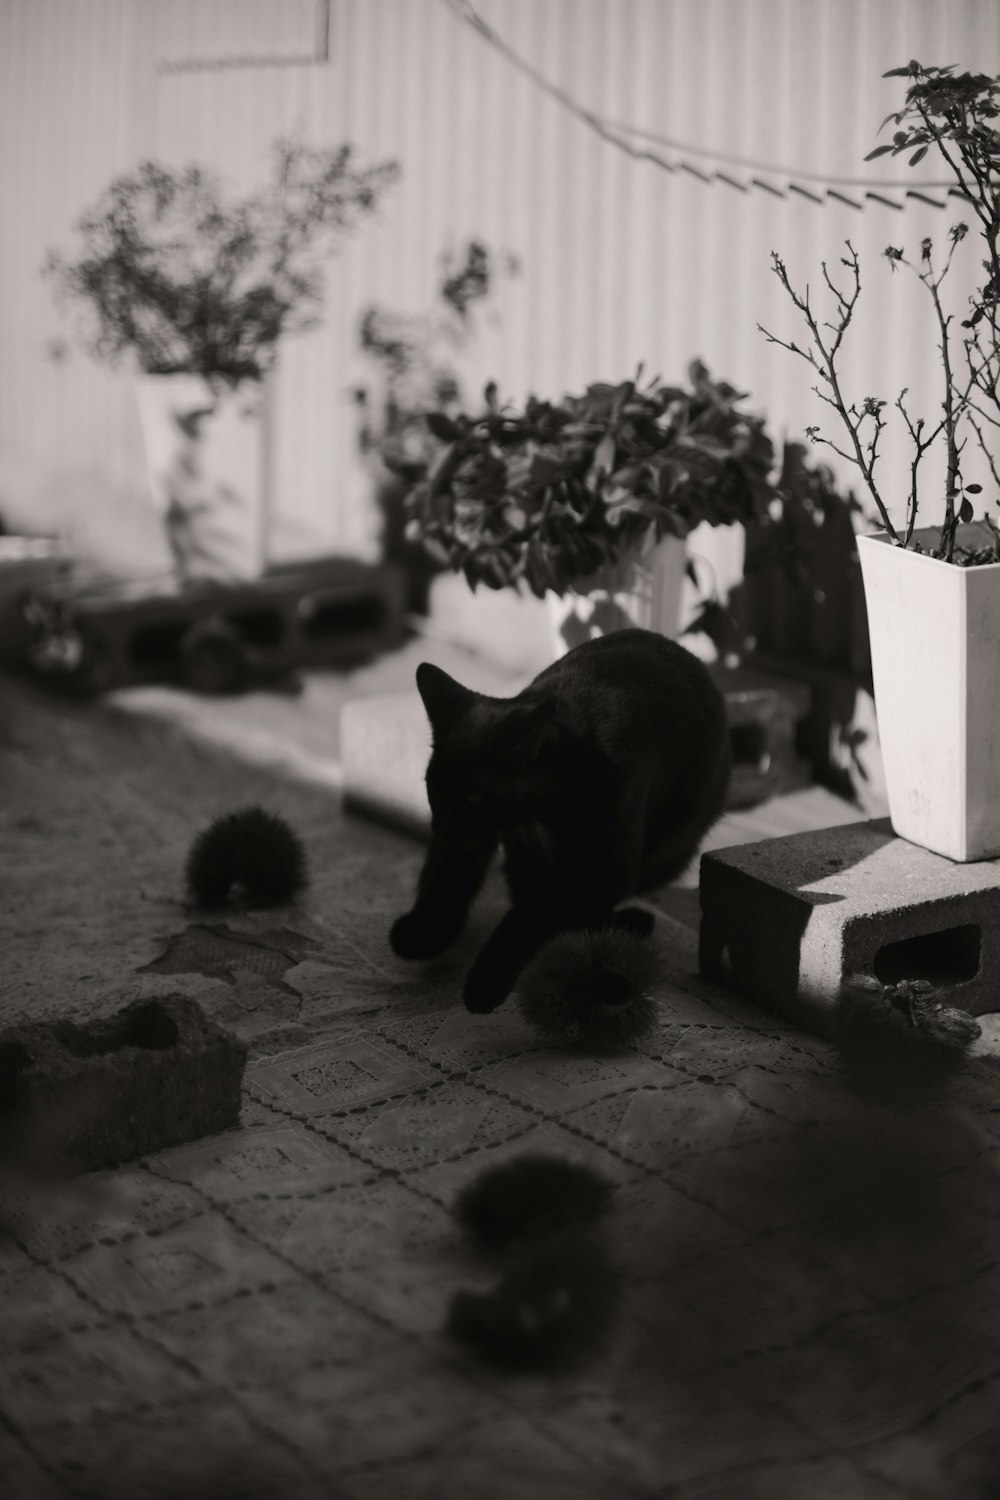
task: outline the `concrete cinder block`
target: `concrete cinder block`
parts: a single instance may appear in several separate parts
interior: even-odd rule
[[[709,669],[725,698],[733,752],[733,766],[726,806],[731,810],[748,807],[773,796],[786,794],[810,784],[812,777],[811,765],[796,751],[797,726],[810,712],[813,694],[806,684],[743,667],[729,668],[717,666]]]
[[[242,1077],[247,1055],[247,1044],[206,1017],[196,1000],[181,994],[134,1001],[118,1012],[83,1025],[68,1021],[24,1023],[0,1032],[0,1119],[6,1146],[29,1167],[53,1167],[71,1173],[105,1168],[238,1125]]]
[[[905,978],[923,978],[947,988],[953,1004],[978,1015],[1000,1008],[1000,861],[960,865],[894,836],[889,820],[880,818],[718,850],[703,855],[700,868],[700,967],[703,974],[744,993],[771,1012],[829,1036],[833,1007],[844,975],[863,971],[890,983]]]

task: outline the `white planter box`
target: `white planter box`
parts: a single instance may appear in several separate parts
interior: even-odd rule
[[[639,626],[676,638],[679,634],[687,552],[683,541],[670,537],[637,557],[599,571],[560,598],[550,591],[542,601],[529,593],[520,594],[511,589],[492,590],[481,586],[474,593],[461,574],[440,574],[430,586],[431,612],[424,634],[460,645],[490,661],[530,679],[575,645],[616,628]]]
[[[1000,564],[963,568],[892,545],[883,533],[858,538],[869,623],[877,720],[893,829],[899,836],[958,862],[1000,858]],[[959,528],[959,541],[978,543],[986,528],[973,523]],[[927,528],[914,533],[926,547],[934,544],[938,528]]]
[[[136,392],[155,509],[163,520],[181,581],[202,580],[232,582],[256,579],[263,572],[265,499],[264,425],[265,407],[261,385],[248,381],[235,390],[214,387],[197,375],[137,376]]]
[[[561,597],[551,593],[547,595],[552,626],[554,656],[559,657],[578,644],[620,628],[637,627],[652,630],[674,639],[679,635],[687,550],[685,541],[669,535],[657,543],[604,568]]]

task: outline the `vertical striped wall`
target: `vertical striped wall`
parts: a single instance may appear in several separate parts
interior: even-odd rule
[[[799,329],[769,270],[769,250],[780,249],[796,279],[816,284],[822,259],[835,263],[848,234],[864,257],[866,308],[844,358],[847,384],[857,397],[909,388],[914,408],[933,418],[938,395],[928,311],[919,289],[890,274],[880,251],[944,231],[958,211],[845,207],[733,190],[630,160],[537,89],[440,0],[330,0],[328,35],[318,0],[0,0],[0,452],[55,466],[117,462],[139,470],[142,451],[127,378],[95,367],[80,354],[53,362],[47,345],[66,332],[36,271],[47,246],[67,242],[70,223],[113,174],[145,156],[210,163],[241,189],[260,181],[270,140],[294,131],[319,144],[351,139],[366,158],[398,157],[404,173],[381,213],[332,262],[324,327],[285,347],[275,384],[275,552],[282,556],[334,545],[370,554],[375,530],[366,481],[355,455],[350,387],[365,375],[356,350],[358,313],[370,302],[417,312],[430,299],[438,253],[475,235],[519,255],[524,273],[505,287],[466,362],[471,381],[496,377],[507,395],[557,394],[591,380],[627,377],[636,365],[678,379],[693,355],[747,390],[778,433],[825,421],[803,365],[762,340],[758,321],[789,337]],[[912,57],[1000,71],[1000,7],[992,0],[510,0],[476,0],[479,12],[507,43],[583,106],[647,132],[799,172],[906,179],[905,166],[861,162],[900,87],[880,74]],[[886,490],[901,504],[906,480],[906,446],[886,442]],[[739,544],[715,538],[708,550],[727,574]]]

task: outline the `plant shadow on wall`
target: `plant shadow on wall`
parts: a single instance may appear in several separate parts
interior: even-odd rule
[[[554,402],[530,396],[522,410],[501,401],[493,381],[486,387],[482,412],[440,411],[428,417],[429,429],[442,446],[428,475],[407,497],[408,534],[442,564],[463,573],[470,586],[520,590],[523,583],[538,599],[594,596],[587,612],[566,615],[561,631],[566,645],[639,621],[624,606],[629,570],[637,571],[667,537],[682,543],[697,524],[723,525],[763,515],[772,496],[773,447],[762,420],[742,409],[743,395],[725,381],[714,381],[701,361],[694,361],[689,369],[690,388],[666,385],[657,377],[643,385],[641,366],[634,381],[590,384],[583,393]]]
[[[968,449],[1000,491],[1000,249],[1000,79],[912,62],[885,75],[910,80],[903,105],[882,123],[895,123],[893,138],[870,153],[868,159],[907,152],[914,167],[932,148],[948,168],[976,226],[981,273],[958,332],[945,287],[970,228],[965,220],[952,225],[943,254],[925,237],[916,256],[890,244],[884,252],[891,271],[904,270],[916,277],[928,296],[939,359],[941,405],[932,419],[914,412],[905,387],[892,404],[873,394],[856,401],[844,390],[839,362],[843,344],[859,310],[862,283],[859,256],[849,240],[838,273],[821,264],[825,298],[833,303],[829,314],[814,307],[809,288],[797,290],[780,255],[772,253],[773,270],[808,329],[803,344],[760,331],[807,363],[818,380],[812,390],[836,412],[847,439],[843,447],[812,425],[806,434],[858,468],[881,520],[882,534],[858,539],[869,613],[874,685],[893,827],[898,834],[956,860],[992,858],[1000,853],[1000,815],[987,812],[997,771],[988,748],[995,738],[980,716],[969,734],[970,703],[978,710],[993,696],[995,630],[1000,623],[1000,573],[971,577],[984,565],[1000,563],[1000,528],[988,512],[981,523],[974,522],[974,500],[983,490],[964,473]],[[894,414],[910,441],[911,459],[904,521],[897,526],[879,468],[881,435]],[[944,454],[943,521],[916,528],[927,498],[920,469],[931,450]],[[948,726],[926,711],[928,701],[949,699],[961,677],[959,709]]]
[[[358,386],[352,394],[360,415],[359,449],[371,468],[382,525],[382,560],[402,566],[407,578],[408,607],[416,613],[427,613],[430,580],[444,568],[419,542],[406,536],[406,496],[426,477],[437,447],[428,419],[435,413],[455,413],[464,400],[457,360],[472,338],[499,280],[519,275],[520,263],[512,253],[495,251],[473,239],[460,254],[441,254],[435,304],[422,314],[407,315],[372,305],[361,316],[359,340],[361,350],[378,372],[374,386]]]
[[[797,729],[797,749],[811,764],[816,781],[863,807],[872,775],[866,762],[868,733],[859,723],[859,694],[872,692],[868,623],[854,528],[867,516],[852,490],[842,490],[829,466],[812,461],[802,442],[785,443],[773,501],[765,514],[746,523],[743,577],[723,598],[716,589],[706,594],[685,633],[709,638],[721,662],[734,666],[747,661],[767,671],[808,681],[812,692],[812,707]]]
[[[78,332],[85,349],[98,361],[116,367],[125,362],[133,371],[155,505],[161,514],[181,583],[197,577],[219,581],[257,576],[266,547],[254,548],[253,535],[263,524],[258,509],[263,480],[261,384],[275,366],[283,339],[317,327],[322,309],[326,263],[337,242],[372,214],[399,172],[394,162],[358,165],[353,147],[315,148],[288,139],[274,145],[271,178],[265,187],[243,198],[227,195],[217,177],[198,164],[172,168],[148,160],[115,180],[76,224],[81,247],[72,255],[51,250],[42,269],[61,303],[73,305],[82,314]]]

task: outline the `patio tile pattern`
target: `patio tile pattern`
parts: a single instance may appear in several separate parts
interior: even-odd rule
[[[546,1496],[546,1500],[898,1500],[898,1496],[985,1499],[1000,1472],[1000,1095],[989,1056],[937,1107],[903,1116],[860,1104],[845,1091],[830,1048],[697,977],[693,931],[662,914],[654,938],[664,964],[658,1029],[641,1046],[604,1059],[543,1048],[509,1003],[493,1017],[468,1017],[459,1000],[462,972],[501,898],[491,881],[467,939],[441,961],[414,969],[390,954],[385,929],[412,889],[421,850],[396,834],[343,817],[332,792],[287,781],[111,709],[62,703],[1,683],[0,774],[10,791],[0,811],[0,839],[15,852],[20,878],[5,891],[0,997],[9,1020],[99,1014],[140,995],[182,989],[250,1042],[241,1128],[56,1188],[7,1177],[0,1184],[0,1495],[14,1500],[399,1500]],[[443,1321],[455,1290],[490,1287],[498,1272],[463,1240],[450,1210],[460,1189],[479,1172],[528,1150],[592,1164],[616,1185],[605,1233],[624,1274],[623,1300],[609,1345],[587,1366],[559,1377],[496,1375],[446,1338]],[[157,957],[196,949],[180,877],[189,840],[215,813],[256,799],[286,815],[306,838],[314,883],[295,906],[272,914],[229,913],[222,961],[157,973]],[[228,959],[261,943],[278,957],[247,966]]]

